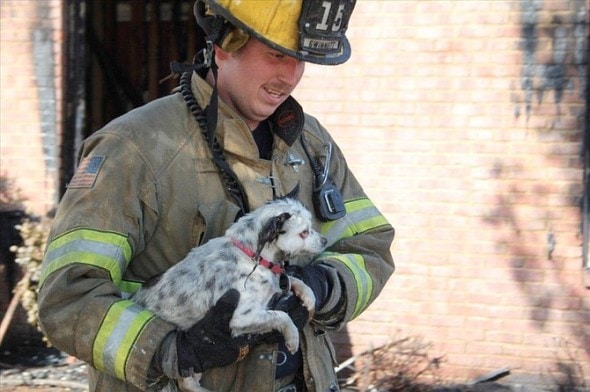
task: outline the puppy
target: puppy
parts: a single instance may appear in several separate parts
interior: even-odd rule
[[[203,245],[196,247],[180,262],[172,267],[158,278],[145,284],[132,299],[165,320],[176,325],[182,330],[187,330],[200,320],[228,289],[235,288],[240,292],[240,299],[229,325],[233,336],[245,334],[261,334],[274,330],[281,333],[290,352],[295,353],[299,346],[299,332],[287,313],[268,309],[269,302],[274,295],[283,293],[283,281],[287,281],[290,290],[298,296],[311,315],[315,306],[315,298],[312,290],[299,279],[286,276],[283,271],[283,260],[316,255],[325,250],[327,239],[311,228],[311,214],[299,201],[289,198],[274,200],[242,217],[227,230],[224,236],[213,239]],[[183,388],[187,388],[188,384],[183,382]]]

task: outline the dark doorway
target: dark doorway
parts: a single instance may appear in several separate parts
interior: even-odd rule
[[[66,37],[65,50],[64,125],[61,149],[60,196],[74,173],[77,152],[82,140],[116,117],[133,108],[170,93],[178,81],[171,79],[159,83],[170,74],[169,62],[174,61],[191,61],[195,53],[196,24],[192,11],[194,0],[64,0],[64,14]]]

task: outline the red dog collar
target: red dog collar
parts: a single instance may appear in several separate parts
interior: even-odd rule
[[[269,261],[265,259],[258,255],[258,260],[255,260],[256,255],[254,251],[245,247],[241,242],[234,238],[232,238],[233,244],[244,253],[253,260],[258,262],[261,265],[271,270],[275,274],[279,275],[284,273],[284,268],[280,265]]]

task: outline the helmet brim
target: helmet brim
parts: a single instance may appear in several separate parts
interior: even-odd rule
[[[339,45],[340,51],[335,53],[315,53],[304,50],[293,50],[277,43],[266,37],[237,18],[225,8],[214,1],[209,1],[208,5],[213,13],[224,18],[235,27],[247,32],[251,36],[255,38],[271,48],[276,50],[288,56],[293,57],[299,60],[316,64],[325,65],[337,65],[345,62],[351,57],[351,46],[347,38],[343,34],[339,40]]]

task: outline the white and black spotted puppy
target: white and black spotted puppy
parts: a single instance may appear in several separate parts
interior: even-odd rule
[[[185,259],[169,269],[154,282],[144,285],[132,299],[165,320],[174,324],[183,330],[187,330],[200,320],[228,289],[235,288],[240,292],[239,302],[230,322],[230,327],[234,336],[245,334],[260,334],[276,330],[284,336],[287,348],[294,353],[299,348],[299,335],[296,327],[286,312],[268,309],[268,303],[274,295],[283,292],[278,281],[286,278],[282,271],[282,261],[306,255],[312,256],[324,251],[327,239],[312,229],[310,212],[297,200],[286,198],[273,201],[242,217],[229,228],[224,235],[192,250]],[[290,288],[300,299],[311,315],[315,306],[315,298],[312,290],[299,279],[289,276]]]

